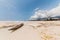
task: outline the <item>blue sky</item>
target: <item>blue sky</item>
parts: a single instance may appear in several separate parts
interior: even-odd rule
[[[5,20],[9,21],[12,20],[16,21],[19,20],[17,21],[22,20],[27,20],[31,17],[30,16],[34,14],[35,13],[33,13],[36,8],[40,8],[42,10],[49,10],[57,6],[60,2],[60,0],[0,0],[0,20]]]

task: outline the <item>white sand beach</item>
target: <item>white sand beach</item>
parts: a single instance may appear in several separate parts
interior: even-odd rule
[[[0,29],[0,40],[60,40],[60,21],[0,21],[0,27],[4,26],[13,25],[14,24],[15,25],[20,23],[24,23],[24,26],[15,31],[16,32],[10,33],[12,32],[7,30],[10,28],[4,28]]]

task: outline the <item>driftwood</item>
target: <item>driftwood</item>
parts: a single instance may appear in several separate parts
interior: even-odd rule
[[[13,32],[22,27],[23,25],[24,27],[24,23],[21,23],[17,25],[12,25],[4,26],[0,27],[0,29],[7,28],[10,28],[10,29],[8,29],[8,30]],[[10,27],[13,27],[11,28]]]
[[[25,25],[22,23],[18,25],[17,25],[14,27],[10,29],[8,29],[8,30],[13,32],[22,27],[23,26]]]

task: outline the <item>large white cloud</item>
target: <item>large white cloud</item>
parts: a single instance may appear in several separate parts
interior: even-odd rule
[[[31,16],[29,20],[35,20],[39,18],[45,18],[51,16],[60,16],[60,4],[56,6],[56,7],[49,10],[41,10],[38,8],[35,9],[35,11],[34,15]]]
[[[60,15],[60,3],[58,6],[54,8],[47,12],[51,13],[49,14]]]

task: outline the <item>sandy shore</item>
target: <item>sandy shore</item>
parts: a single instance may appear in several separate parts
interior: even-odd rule
[[[16,25],[22,23],[24,23],[24,26],[21,28],[12,33],[10,33],[12,32],[7,30],[10,28],[4,28],[0,29],[0,40],[60,40],[60,21],[0,21],[0,27],[11,25]]]

